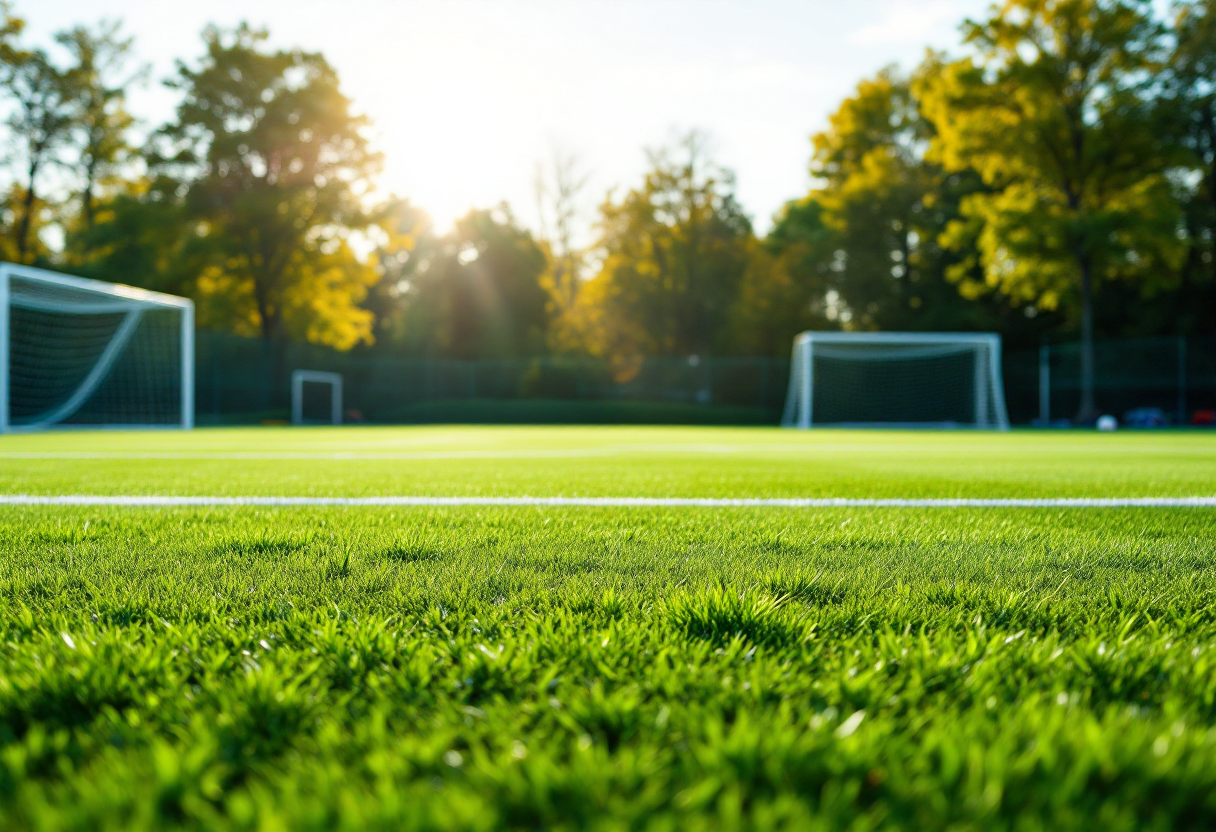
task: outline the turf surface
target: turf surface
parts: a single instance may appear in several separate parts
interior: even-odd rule
[[[555,427],[488,427],[198,430],[192,433],[73,433],[6,437],[0,445],[0,486],[8,493],[359,495],[639,496],[710,497],[973,497],[1210,496],[1216,493],[1216,433],[975,433],[824,431],[805,433],[776,429]]]
[[[0,828],[769,829],[1210,829],[1216,821],[1215,509],[1151,509],[125,508],[0,507]],[[0,494],[753,496],[1208,496],[1216,494],[1216,434],[942,434],[631,428],[357,428],[39,435],[0,440]]]

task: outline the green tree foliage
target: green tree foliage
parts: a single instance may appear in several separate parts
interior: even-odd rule
[[[1187,258],[1181,271],[1177,302],[1169,311],[1177,323],[1190,330],[1216,328],[1216,4],[1209,0],[1193,3],[1181,3],[1176,6],[1173,30],[1174,45],[1164,77],[1165,90],[1158,103],[1159,121],[1179,153],[1176,163],[1183,174],[1175,177],[1183,212],[1187,246]]]
[[[995,323],[992,305],[975,296],[964,298],[945,273],[959,258],[938,244],[944,228],[958,217],[960,201],[983,186],[971,170],[947,171],[925,156],[936,131],[925,117],[913,88],[939,70],[940,59],[932,54],[910,78],[891,67],[860,83],[854,96],[846,99],[829,119],[829,129],[814,136],[811,172],[822,184],[810,196],[821,206],[823,222],[834,232],[830,284],[837,320],[850,329],[927,330],[991,328]]]
[[[549,295],[540,281],[547,268],[546,256],[527,231],[519,227],[505,206],[491,210],[474,210],[457,222],[450,233],[437,238],[430,233],[428,223],[407,212],[398,212],[398,230],[406,237],[386,273],[396,293],[393,332],[397,344],[412,354],[463,359],[526,357],[544,352],[549,314]]]
[[[1166,20],[1149,0],[1008,0],[963,27],[966,60],[932,54],[910,75],[891,67],[859,83],[812,141],[813,190],[784,208],[767,237],[758,241],[735,199],[731,174],[709,160],[699,134],[652,155],[644,181],[600,207],[595,248],[586,247],[577,209],[587,180],[573,156],[556,152],[536,180],[541,223],[535,240],[504,211],[474,211],[443,236],[416,205],[393,198],[378,206],[370,199],[379,162],[330,65],[318,53],[270,48],[261,31],[208,29],[201,61],[180,64],[170,85],[182,98],[175,118],[142,151],[132,148],[133,120],[125,105],[133,47],[114,23],[60,32],[58,53],[25,47],[12,6],[0,0],[0,79],[8,123],[8,174],[0,200],[0,256],[192,296],[202,325],[277,341],[300,338],[344,349],[374,341],[411,354],[474,358],[566,350],[608,357],[627,368],[646,355],[783,354],[801,329],[1000,330],[1013,344],[1035,342],[1042,333],[1081,330],[1084,395],[1080,416],[1093,416],[1093,337],[1216,330],[1216,1],[1179,2]],[[375,246],[373,257],[355,256],[366,236]]]
[[[438,249],[439,240],[429,217],[423,210],[406,199],[392,196],[379,207],[370,233],[376,243],[375,257],[378,280],[371,288],[363,306],[373,313],[375,322],[374,338],[377,344],[400,345],[406,341],[405,322],[406,298],[422,268],[428,266]]]
[[[1077,309],[1082,340],[1082,393],[1079,420],[1095,417],[1093,342],[1095,286],[1101,281],[1122,278],[1146,282],[1173,273],[1180,253],[1177,237],[1178,210],[1164,173],[1163,152],[1145,108],[1145,84],[1151,79],[1161,30],[1145,0],[1009,0],[988,19],[964,24],[965,40],[976,56],[947,66],[927,79],[921,92],[922,105],[937,129],[934,157],[949,170],[978,172],[987,189],[963,198],[961,220],[951,224],[944,241],[958,248],[974,247],[974,260],[954,266],[953,275],[965,282],[977,264],[986,282],[1014,299],[1049,308],[1065,305]]]
[[[962,258],[938,242],[947,225],[959,217],[960,200],[984,187],[973,171],[947,171],[925,156],[935,132],[913,92],[923,77],[939,70],[940,58],[932,54],[910,79],[891,67],[862,82],[829,118],[828,129],[813,136],[811,171],[818,184],[805,199],[787,205],[753,260],[738,307],[745,322],[736,327],[740,351],[774,354],[788,351],[791,337],[801,329],[958,330],[1024,330],[1033,325],[1006,301],[978,291],[964,297],[946,272]]]
[[[17,17],[13,11],[12,4],[7,0],[0,0],[0,65],[8,67],[17,52],[16,40],[24,27],[24,20]]]
[[[194,292],[200,301],[200,320],[242,331],[255,328],[265,339],[299,338],[344,349],[372,339],[372,315],[359,306],[377,274],[352,253],[349,233],[371,221],[362,202],[380,160],[364,139],[365,120],[352,114],[349,100],[341,93],[336,73],[318,53],[266,49],[266,33],[242,26],[228,33],[210,27],[204,34],[206,54],[195,67],[180,64],[172,85],[184,95],[175,120],[161,132],[167,147],[158,161],[161,169],[172,172],[186,186],[185,211],[193,223],[188,249],[210,266],[199,274]]]
[[[8,210],[13,213],[10,257],[18,263],[32,263],[46,257],[47,250],[39,232],[50,206],[41,188],[44,179],[69,141],[75,124],[70,78],[56,66],[42,49],[24,50],[11,46],[6,49],[6,63],[2,80],[11,108],[6,124],[15,161],[13,165],[14,181],[7,200]]]
[[[734,197],[732,174],[708,160],[703,137],[693,132],[675,147],[650,154],[651,168],[640,187],[629,191],[620,201],[609,200],[602,205],[600,223],[602,263],[599,273],[583,286],[571,326],[590,353],[625,361],[644,355],[701,355],[715,353],[726,342],[728,321],[747,267],[753,240],[751,226]]]
[[[732,308],[729,333],[731,352],[743,355],[785,356],[789,354],[794,335],[807,329],[833,329],[839,326],[838,294],[833,288],[836,275],[832,272],[835,234],[823,221],[823,207],[815,198],[810,197],[786,204],[767,237],[752,246],[737,299]]]
[[[197,295],[197,276],[208,268],[207,253],[192,245],[188,235],[190,223],[183,201],[175,191],[179,183],[167,177],[144,177],[126,182],[99,201],[93,228],[87,230],[79,219],[71,225],[72,231],[68,238],[72,272],[105,281],[139,285],[144,288],[180,295]],[[209,325],[222,329],[233,329],[229,322],[210,320]]]
[[[123,167],[131,161],[135,151],[130,141],[130,132],[135,120],[126,107],[126,91],[138,75],[124,75],[123,71],[132,54],[132,39],[120,37],[118,22],[103,23],[96,32],[79,26],[55,37],[70,52],[73,61],[65,73],[70,89],[74,119],[76,154],[70,165],[78,179],[79,221],[76,229],[78,239],[68,248],[76,248],[78,258],[87,260],[89,236],[96,226],[98,201],[125,184],[121,178]]]
[[[0,82],[7,93],[10,74],[19,54],[17,39],[24,25],[24,21],[14,15],[11,5],[7,0],[0,0]],[[15,260],[16,256],[14,243],[16,221],[19,214],[18,205],[20,194],[17,188],[11,187],[0,193],[0,260]]]
[[[854,328],[909,329],[914,314],[923,304],[919,285],[933,268],[923,249],[932,248],[936,234],[924,232],[929,208],[936,195],[937,171],[923,161],[923,148],[931,129],[921,117],[907,80],[890,68],[860,83],[854,96],[846,99],[829,118],[829,129],[814,136],[811,173],[824,184],[812,194],[823,210],[824,223],[835,232],[835,287],[847,308],[848,322]]]
[[[126,89],[141,73],[118,77],[131,54],[132,42],[120,36],[118,23],[104,23],[95,31],[80,26],[54,36],[71,60],[66,67],[57,66],[45,51],[21,49],[15,40],[22,27],[6,5],[0,5],[0,75],[12,106],[8,125],[19,169],[4,200],[4,233],[0,246],[0,257],[25,262],[65,263],[82,272],[107,271],[90,264],[92,241],[101,204],[113,196],[141,186],[124,178],[136,156],[128,136],[134,120],[125,107]],[[66,251],[51,251],[43,237],[43,230],[53,222],[67,241]],[[53,169],[58,186],[52,195],[44,181]],[[140,280],[145,274],[123,270],[118,279]],[[146,236],[128,224],[124,231],[135,236]]]

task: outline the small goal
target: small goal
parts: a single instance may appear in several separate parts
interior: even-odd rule
[[[326,423],[337,425],[342,422],[342,412],[343,386],[342,375],[338,373],[307,370],[293,370],[291,380],[292,424],[296,425]],[[312,396],[306,403],[306,385],[328,385],[329,391],[327,406],[318,413],[307,406],[311,403]]]
[[[1003,430],[1009,429],[1001,371],[1001,344],[1000,335],[961,333],[889,333],[804,332],[796,337],[793,350],[790,382],[782,422],[783,426],[803,428],[824,425],[850,426],[967,427]]]
[[[191,300],[128,286],[86,279],[9,263],[0,263],[0,432],[33,431],[67,427],[192,428],[194,421],[194,314]]]

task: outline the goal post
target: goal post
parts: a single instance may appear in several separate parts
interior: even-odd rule
[[[330,386],[329,422],[337,426],[342,422],[343,377],[339,373],[308,370],[293,370],[291,380],[292,424],[301,425],[306,423],[304,412],[304,387],[306,383],[325,384]]]
[[[192,428],[194,424],[194,307],[186,298],[9,263],[0,263],[0,432],[34,431],[65,427]]]
[[[1000,336],[992,333],[808,332],[796,336],[792,354],[790,382],[781,425],[806,429],[818,425],[866,426],[971,427],[1000,430],[1009,429],[1002,378]]]

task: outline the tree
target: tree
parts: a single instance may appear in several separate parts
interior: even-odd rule
[[[74,111],[75,143],[78,153],[74,165],[79,180],[80,228],[85,245],[96,223],[97,202],[102,190],[112,185],[122,166],[129,162],[135,151],[127,136],[135,121],[126,108],[126,90],[141,74],[118,77],[131,55],[132,39],[119,37],[119,23],[102,23],[95,33],[81,26],[58,34],[56,38],[72,55],[73,63],[65,74],[70,90]]]
[[[376,210],[376,221],[370,230],[376,244],[375,259],[379,276],[363,305],[374,315],[374,335],[376,343],[400,345],[407,341],[407,326],[406,315],[417,280],[430,265],[439,251],[440,241],[429,217],[423,210],[406,199],[392,196]]]
[[[1002,300],[960,294],[960,287],[946,277],[948,268],[964,256],[941,248],[938,239],[948,223],[958,217],[961,198],[983,187],[973,171],[946,171],[925,156],[934,132],[913,91],[922,77],[938,70],[941,58],[932,54],[910,77],[891,67],[862,82],[829,118],[828,128],[812,137],[813,153],[810,169],[817,183],[807,197],[787,205],[763,243],[755,251],[744,282],[733,327],[735,350],[771,354],[787,353],[792,336],[803,329],[960,330],[1000,328],[1008,332],[1027,328],[1027,320]]]
[[[821,184],[810,195],[821,208],[822,222],[834,232],[827,290],[834,293],[839,323],[849,329],[926,330],[989,328],[993,323],[993,310],[977,298],[964,298],[945,274],[959,256],[942,249],[938,239],[948,223],[957,218],[961,198],[983,187],[972,170],[946,171],[925,156],[935,131],[923,114],[913,87],[939,69],[940,57],[931,54],[910,78],[891,67],[859,83],[855,95],[846,99],[829,119],[828,129],[813,136],[812,174]]]
[[[349,244],[350,232],[371,222],[362,202],[380,162],[363,135],[367,120],[352,114],[350,102],[340,91],[337,75],[321,55],[297,50],[267,50],[265,33],[243,25],[228,33],[210,26],[204,33],[206,54],[196,67],[180,64],[172,86],[184,94],[175,121],[160,132],[161,149],[154,166],[177,177],[186,190],[185,209],[194,224],[189,250],[204,253],[210,267],[199,275],[195,291],[200,297],[200,319],[206,320],[209,308],[218,316],[231,316],[228,327],[239,330],[252,324],[268,342],[297,336],[344,350],[372,338],[372,315],[358,306],[377,277],[371,265],[359,261]]]
[[[0,0],[0,81],[7,81],[11,70],[23,53],[19,48],[18,39],[24,27],[24,20],[15,16],[12,10],[12,4],[7,0]]]
[[[640,187],[629,191],[619,202],[610,199],[601,207],[600,247],[603,260],[599,273],[582,287],[574,320],[583,343],[593,353],[626,362],[648,355],[704,355],[714,353],[727,337],[727,324],[745,272],[753,239],[750,223],[735,200],[732,174],[707,158],[705,137],[691,132],[673,148],[650,153],[651,168]]]
[[[121,189],[108,194],[90,229],[84,229],[80,222],[74,224],[70,240],[72,249],[77,255],[71,269],[80,275],[106,281],[129,284],[172,294],[198,296],[197,278],[209,265],[206,251],[191,245],[191,224],[182,200],[176,191],[178,183],[172,179],[143,177],[122,183]]]
[[[457,222],[451,232],[425,246],[400,290],[401,315],[398,336],[403,347],[412,354],[461,359],[481,359],[523,357],[543,353],[548,319],[548,294],[540,281],[548,266],[545,255],[526,230],[519,227],[505,205],[493,210],[474,210]]]
[[[567,313],[573,308],[582,279],[585,266],[585,251],[578,243],[582,196],[590,179],[581,169],[578,157],[572,153],[554,149],[548,162],[536,164],[534,184],[539,222],[539,241],[547,249],[550,266],[544,282],[550,293],[555,314],[559,315]]]
[[[929,133],[906,79],[890,68],[859,84],[855,95],[845,100],[829,118],[829,128],[812,137],[814,149],[810,173],[824,184],[813,192],[827,226],[836,232],[836,289],[849,311],[848,325],[857,328],[905,329],[923,301],[915,284],[925,279],[923,245],[932,246],[935,235],[925,233],[923,218],[935,192],[937,171],[923,161],[923,149]]]
[[[24,26],[24,21],[13,14],[11,1],[7,0],[0,0],[0,61],[6,66],[16,49],[14,43],[15,39],[20,33]]]
[[[1077,420],[1087,422],[1097,416],[1094,388],[1094,291],[1100,281],[1122,278],[1148,281],[1153,274],[1171,274],[1178,258],[1177,207],[1163,172],[1162,148],[1146,114],[1146,85],[1152,79],[1161,33],[1146,0],[1008,0],[990,19],[964,24],[965,42],[974,49],[975,58],[954,62],[926,79],[918,95],[936,130],[933,158],[952,171],[976,170],[987,189],[963,198],[961,219],[951,224],[943,240],[956,247],[975,244],[984,281],[1010,297],[1048,309],[1074,301],[1080,318],[1082,391]],[[965,282],[970,264],[963,262],[951,272]]]
[[[840,315],[849,311],[841,308],[834,270],[835,233],[824,223],[822,206],[813,195],[784,205],[768,235],[753,245],[732,312],[729,328],[730,352],[743,355],[788,356],[795,335],[807,329],[835,329],[841,325]]]
[[[1173,316],[1190,329],[1216,327],[1216,309],[1212,308],[1211,292],[1216,283],[1216,80],[1216,3],[1210,0],[1193,3],[1180,3],[1175,7],[1174,45],[1164,76],[1164,92],[1159,101],[1159,120],[1180,151],[1176,164],[1187,174],[1179,178],[1187,243],[1187,258],[1181,273],[1180,302]]]
[[[9,209],[14,214],[12,256],[19,263],[34,262],[42,252],[38,231],[46,201],[40,190],[47,171],[59,161],[59,154],[68,143],[75,123],[68,78],[52,62],[43,50],[25,51],[6,45],[4,89],[13,106],[7,124],[17,158],[18,176],[8,199]],[[13,25],[6,23],[6,31]]]

